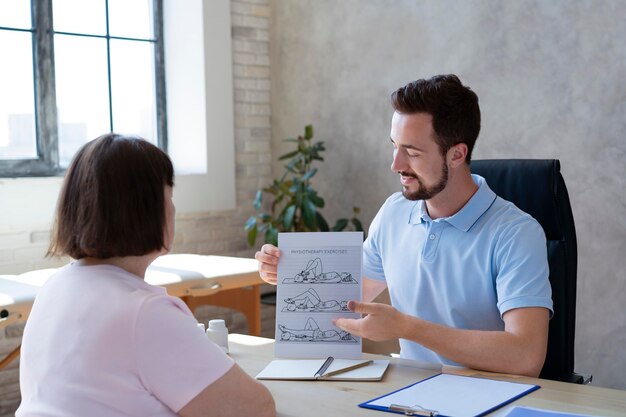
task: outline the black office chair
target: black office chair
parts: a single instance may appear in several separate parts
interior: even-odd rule
[[[576,307],[577,259],[577,246],[574,220],[568,195],[564,180],[560,172],[560,162],[556,160],[522,159],[476,160],[471,162],[471,171],[485,178],[490,188],[499,196],[513,203],[522,210],[535,218],[542,226],[546,235],[549,266],[549,277],[552,289],[554,314],[550,322],[547,355],[540,377],[554,380],[579,383],[589,383],[592,377],[574,373],[574,351]]]

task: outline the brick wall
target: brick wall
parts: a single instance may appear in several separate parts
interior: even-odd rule
[[[232,0],[231,4],[232,24],[232,42],[235,108],[235,140],[237,205],[234,210],[193,214],[178,215],[176,219],[176,234],[172,253],[213,254],[252,257],[255,250],[248,247],[243,227],[246,220],[253,212],[252,204],[256,191],[271,181],[271,129],[269,39],[269,21],[270,13],[269,0]],[[39,225],[29,230],[0,230],[0,274],[19,274],[30,270],[64,265],[68,260],[45,259],[50,230]],[[8,368],[0,372],[0,417],[12,416],[20,401],[18,361],[14,361]],[[205,323],[212,318],[225,318],[230,332],[247,333],[247,324],[242,314],[233,310],[213,307],[199,307],[195,313],[197,318]],[[3,357],[20,343],[24,323],[17,323],[0,330],[0,357]],[[273,338],[274,310],[272,306],[262,305],[262,334]],[[268,286],[262,292],[272,291]]]

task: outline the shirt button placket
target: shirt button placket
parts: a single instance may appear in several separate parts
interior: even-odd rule
[[[430,222],[428,230],[426,242],[424,242],[423,258],[427,261],[433,260],[435,257],[438,244],[438,238],[437,238],[440,233],[441,225],[437,222]]]

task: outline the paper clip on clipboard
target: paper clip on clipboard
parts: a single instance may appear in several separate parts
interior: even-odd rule
[[[392,404],[389,406],[389,410],[392,411],[400,412],[407,416],[413,416],[436,417],[440,414],[435,410],[430,410],[422,407],[416,404],[411,406],[407,406],[398,404]]]

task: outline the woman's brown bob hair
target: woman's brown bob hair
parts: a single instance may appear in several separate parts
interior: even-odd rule
[[[165,247],[164,234],[166,223],[164,189],[166,185],[173,186],[173,166],[168,156],[159,148],[141,138],[125,136],[111,133],[99,137],[87,143],[77,152],[66,174],[58,203],[55,223],[48,255],[57,256],[68,255],[75,259],[90,257],[105,259],[113,257],[140,256],[161,250]]]

